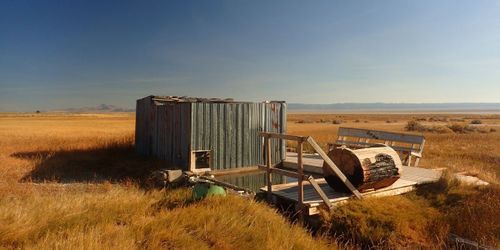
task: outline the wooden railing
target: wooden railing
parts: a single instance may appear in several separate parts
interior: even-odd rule
[[[265,139],[265,166],[258,166],[266,171],[267,193],[267,198],[270,203],[272,200],[272,181],[271,177],[272,173],[283,175],[297,179],[298,183],[298,204],[303,207],[304,203],[304,193],[303,182],[308,181],[321,198],[327,207],[331,209],[332,205],[329,199],[312,176],[304,174],[303,157],[303,143],[309,143],[312,148],[317,152],[334,173],[338,176],[355,197],[361,199],[362,197],[360,193],[352,184],[342,172],[327,155],[311,136],[300,136],[284,134],[264,132],[258,134]],[[296,150],[297,152],[297,172],[282,169],[272,166],[271,157],[271,139],[289,140],[297,142]]]

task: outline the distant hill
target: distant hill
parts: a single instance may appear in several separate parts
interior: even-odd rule
[[[288,110],[291,112],[361,112],[365,111],[370,112],[387,112],[420,111],[437,112],[441,111],[446,112],[500,112],[500,103],[344,103],[322,104],[314,104],[288,103]],[[68,108],[59,111],[74,113],[98,113],[121,112],[135,112],[135,109],[124,108],[108,104],[101,104],[94,107]]]
[[[289,103],[287,108],[291,111],[318,111],[322,112],[331,111],[342,111],[346,112],[351,111],[445,111],[450,112],[457,111],[491,111],[500,112],[500,103],[346,103],[324,104],[311,104]]]
[[[74,113],[99,113],[118,112],[135,112],[135,109],[130,109],[118,107],[113,105],[105,104],[101,104],[94,107],[71,108],[67,108],[62,110],[62,111]]]

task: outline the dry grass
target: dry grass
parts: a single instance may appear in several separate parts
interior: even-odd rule
[[[448,133],[462,133],[460,134],[469,133],[485,133],[496,132],[496,128],[490,128],[482,126],[477,126],[460,123],[453,123],[445,125],[424,125],[418,121],[414,120],[407,121],[406,127],[404,127],[406,131],[413,132],[418,132],[441,133],[439,134]],[[472,124],[482,124],[480,123],[471,123]]]
[[[414,192],[399,196],[386,197],[352,201],[331,211],[322,211],[323,228],[319,231],[328,238],[335,237],[336,241],[345,244],[353,245],[363,248],[387,248],[436,249],[448,248],[448,234],[452,233],[464,238],[475,241],[483,245],[496,247],[500,247],[500,218],[497,211],[500,204],[500,187],[496,186],[484,187],[476,187],[460,184],[456,180],[445,177],[437,183],[425,186]]]
[[[355,202],[342,207],[330,214],[324,214],[326,224],[324,229],[328,235],[347,236],[348,240],[363,247],[381,246],[386,247],[399,247],[408,246],[429,248],[428,242],[433,242],[433,247],[443,243],[442,237],[433,238],[426,232],[433,232],[437,237],[448,230],[463,237],[492,246],[500,246],[500,218],[497,213],[500,200],[500,133],[495,131],[486,133],[438,133],[423,129],[426,140],[426,144],[420,166],[430,168],[446,168],[451,173],[464,171],[493,183],[487,188],[478,188],[460,185],[455,181],[451,181],[449,177],[436,184],[418,191],[418,194],[410,194],[403,197],[394,197]],[[404,115],[400,114],[382,115],[355,115],[295,114],[290,116],[289,120],[303,120],[304,123],[289,122],[288,132],[292,134],[312,135],[325,149],[328,142],[335,142],[338,125],[319,123],[314,121],[338,118],[347,121],[340,126],[385,130],[403,133],[409,121],[415,120],[427,127],[446,126],[450,120],[462,121],[461,127],[476,119],[482,119],[481,129],[497,128],[500,124],[500,117],[492,115]],[[394,123],[386,123],[385,120],[398,120]],[[437,217],[446,218],[444,224]],[[359,123],[360,120],[366,120],[370,123]],[[406,215],[412,215],[412,220]],[[395,211],[401,211],[400,215]]]
[[[256,249],[325,248],[329,246],[325,241],[312,237],[304,228],[292,224],[267,205],[233,196],[210,199],[200,202],[191,202],[189,188],[166,192],[142,190],[140,185],[144,175],[150,170],[161,166],[161,162],[142,158],[133,153],[134,117],[126,114],[114,115],[22,115],[10,114],[0,116],[0,248],[53,249],[128,249],[146,248],[151,249],[165,248],[195,249]]]
[[[420,166],[431,168],[446,168],[453,172],[465,171],[477,175],[481,178],[494,183],[500,183],[500,131],[489,132],[493,128],[494,130],[500,128],[500,115],[462,115],[458,114],[432,115],[420,114],[416,115],[394,114],[344,114],[340,115],[328,114],[289,114],[288,133],[302,135],[310,135],[321,145],[326,149],[327,142],[335,142],[337,135],[337,131],[340,126],[384,130],[398,132],[404,132],[409,121],[416,120],[425,120],[418,123],[428,127],[450,125],[448,121],[454,119],[465,120],[461,125],[469,124],[471,120],[481,119],[482,125],[476,125],[483,129],[487,129],[489,133],[450,133],[418,132],[426,137],[426,144]],[[342,125],[327,123],[317,123],[321,120],[332,120],[341,119],[345,121]],[[387,120],[398,120],[393,123],[386,123]],[[355,121],[370,121],[367,123],[360,123]],[[295,123],[299,120],[305,123]],[[434,120],[429,122],[426,120]]]
[[[91,192],[74,190],[58,192],[57,195],[47,195],[28,197],[21,199],[2,200],[0,208],[0,240],[2,247],[13,248],[82,249],[131,249],[140,248],[157,249],[161,248],[190,249],[232,249],[236,248],[253,249],[265,246],[269,249],[284,249],[312,247],[321,249],[325,247],[325,243],[314,239],[299,226],[290,224],[266,205],[232,196],[208,199],[198,203],[186,203],[191,198],[189,189],[181,189],[167,193],[155,192],[145,193],[134,187],[105,185]]]
[[[500,243],[500,219],[498,215],[498,210],[500,206],[500,188],[496,187],[497,188],[486,188],[478,190],[472,195],[462,201],[460,205],[451,206],[447,211],[446,215],[451,226],[456,234],[470,239],[474,239],[482,244],[499,247]]]
[[[438,210],[430,206],[422,199],[409,199],[403,196],[392,196],[394,197],[370,198],[362,201],[356,200],[336,208],[331,212],[322,212],[322,218],[325,222],[322,229],[327,235],[331,235],[337,237],[341,241],[349,242],[364,248],[371,247],[375,247],[383,249],[392,248],[424,248],[428,249],[433,248],[441,248],[445,246],[448,233],[448,225]]]
[[[414,192],[399,196],[376,198],[371,198],[359,201],[353,201],[335,209],[331,212],[323,211],[321,215],[324,222],[321,232],[328,238],[335,237],[336,242],[348,243],[363,248],[382,248],[441,249],[449,247],[447,240],[449,232],[477,242],[483,245],[496,247],[500,247],[500,218],[497,211],[500,204],[500,187],[496,185],[487,187],[477,187],[464,185],[446,175],[438,182],[424,186]]]
[[[28,115],[9,114],[0,116],[0,248],[73,249],[115,248],[122,249],[151,248],[220,248],[224,249],[245,248],[262,248],[275,249],[336,247],[336,238],[340,233],[351,236],[350,241],[368,247],[377,245],[390,247],[409,246],[425,247],[441,243],[441,238],[430,238],[428,232],[442,233],[447,230],[492,245],[498,245],[498,220],[496,214],[499,197],[497,187],[481,189],[441,183],[413,194],[379,200],[375,199],[351,204],[326,217],[325,238],[312,236],[302,227],[292,224],[266,205],[232,196],[196,202],[190,201],[188,188],[165,192],[141,190],[141,180],[149,170],[161,167],[161,162],[142,158],[133,153],[134,117],[128,114],[110,115]],[[424,132],[427,141],[421,165],[429,168],[444,167],[453,172],[467,171],[493,183],[499,183],[500,149],[500,132],[455,134],[441,134]],[[467,124],[476,119],[482,120],[481,128],[499,128],[500,117],[471,115],[439,115],[439,119],[424,115],[289,115],[288,133],[311,135],[324,146],[335,139],[337,128],[343,126],[402,131],[409,120],[419,120],[427,126],[444,125],[451,121]],[[406,211],[413,206],[415,211],[394,216],[397,210]],[[435,216],[446,218],[446,225],[441,226]],[[332,124],[334,120],[342,121],[342,125]],[[394,233],[387,234],[387,227]],[[485,235],[484,230],[493,232]],[[379,240],[385,237],[390,240]]]

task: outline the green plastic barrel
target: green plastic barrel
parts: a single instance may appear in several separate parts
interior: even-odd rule
[[[217,185],[206,183],[198,183],[194,185],[192,192],[193,199],[198,200],[202,199],[208,196],[223,196],[227,195],[223,187]]]

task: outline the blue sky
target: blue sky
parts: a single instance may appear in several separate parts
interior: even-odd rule
[[[93,106],[102,103],[134,108],[136,99],[151,94],[226,97],[254,101],[275,99],[303,103],[380,102],[500,102],[500,1],[237,1],[37,1],[0,0],[0,111],[30,111],[36,109],[55,109],[69,107]]]

